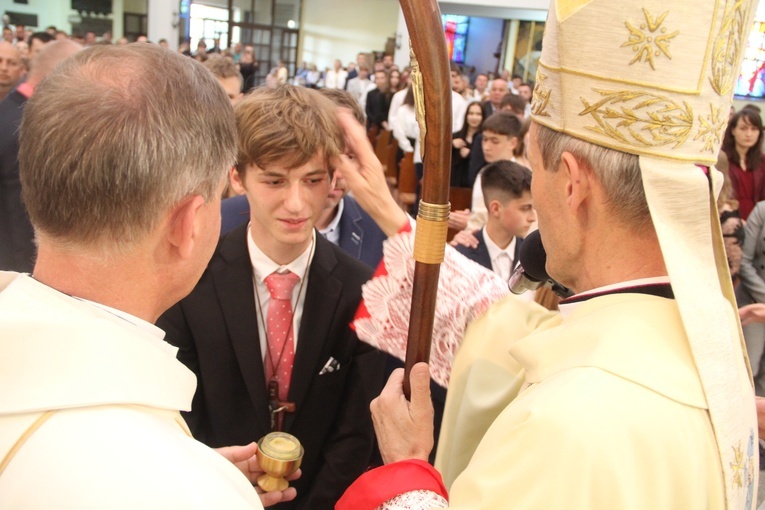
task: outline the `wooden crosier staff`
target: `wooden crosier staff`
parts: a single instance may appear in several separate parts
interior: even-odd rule
[[[452,122],[450,69],[441,15],[437,0],[400,0],[402,9],[410,37],[412,56],[412,69],[411,78],[423,152],[424,181],[422,188],[422,198],[419,204],[414,251],[415,267],[405,368],[404,392],[408,399],[410,395],[409,374],[414,363],[429,361],[440,266],[444,256],[450,206],[448,199],[451,162],[451,134]]]

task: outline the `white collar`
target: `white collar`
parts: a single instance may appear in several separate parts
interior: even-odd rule
[[[335,215],[331,222],[328,224],[326,228],[319,230],[319,233],[326,236],[337,229],[344,209],[344,200],[342,199],[338,202],[338,207]]]
[[[623,288],[636,287],[649,285],[666,284],[671,283],[668,276],[656,277],[645,278],[616,283],[578,293],[573,297],[585,297],[589,295],[600,294]],[[559,308],[561,315],[564,319],[572,313],[576,307],[585,301],[578,301],[571,303],[560,303]]]
[[[299,256],[289,263],[285,265],[279,265],[271,259],[257,246],[252,237],[249,223],[247,236],[249,253],[254,276],[260,284],[264,284],[264,279],[274,272],[284,273],[288,271],[294,273],[302,280],[305,276],[315,250],[311,249],[316,245],[316,230],[312,230],[312,242]]]
[[[71,296],[75,299],[89,304],[134,326],[154,337],[163,340],[165,335],[164,331],[156,326],[142,319],[123,311],[110,307],[106,305],[75,296]],[[174,347],[172,351],[176,351]]]
[[[501,249],[490,237],[487,232],[486,226],[483,226],[482,232],[491,261],[494,262],[501,253],[507,253],[511,261],[515,264],[515,254],[516,238],[514,235],[511,241],[505,249]]]

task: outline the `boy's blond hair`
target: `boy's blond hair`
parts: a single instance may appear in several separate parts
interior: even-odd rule
[[[248,166],[253,164],[263,169],[277,165],[287,169],[293,169],[304,165],[317,155],[321,155],[332,174],[330,160],[342,153],[344,142],[343,134],[336,118],[336,108],[333,102],[315,90],[289,85],[282,85],[276,88],[261,87],[248,94],[236,105],[235,112],[237,127],[237,171],[243,176]]]

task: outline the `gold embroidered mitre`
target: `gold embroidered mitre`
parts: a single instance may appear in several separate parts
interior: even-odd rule
[[[751,23],[754,1],[718,0],[667,2],[657,1],[559,0],[551,5],[536,80],[532,113],[535,120],[541,124],[600,145],[635,154],[653,155],[684,161],[714,164],[727,122],[731,96]]]
[[[727,124],[732,96],[757,2],[752,0],[552,0],[533,92],[532,117],[536,123],[598,145],[639,156],[646,197],[684,325],[705,392],[725,480],[727,509],[754,508],[758,476],[757,430],[752,387],[722,241],[713,190],[722,185],[720,174],[712,169],[709,179],[698,165],[714,166]]]

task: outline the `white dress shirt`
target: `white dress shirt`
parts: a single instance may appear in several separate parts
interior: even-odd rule
[[[493,272],[497,273],[505,282],[509,282],[515,262],[514,258],[515,254],[515,249],[517,240],[514,236],[508,246],[502,249],[489,237],[485,226],[482,231],[491,262]]]
[[[399,109],[403,104],[408,89],[406,88],[393,94],[391,98],[388,115],[388,122],[389,126],[393,126],[396,120],[396,116]]]
[[[368,79],[362,79],[358,76],[347,81],[347,90],[354,98],[357,101],[361,104],[362,95],[363,97],[366,93],[366,90],[372,82]]]
[[[456,92],[452,90],[452,120],[453,124],[452,129],[452,133],[456,132],[462,129],[464,123],[466,111],[468,107],[469,103],[466,99]]]
[[[344,89],[347,77],[347,71],[341,69],[337,71],[331,69],[326,72],[324,86],[325,88],[338,89]]]
[[[415,111],[413,107],[409,105],[401,105],[398,111],[393,124],[390,126],[401,150],[405,152],[414,152],[413,159],[414,163],[422,163],[422,157],[420,143],[420,130]],[[416,140],[414,147],[410,144],[409,138]]]
[[[294,349],[297,353],[298,334],[304,306],[309,274],[310,265],[315,249],[316,238],[314,230],[311,245],[293,261],[285,265],[279,265],[262,252],[253,240],[248,225],[248,247],[255,283],[256,313],[258,317],[258,330],[261,352],[263,360],[267,351],[267,337],[264,324],[268,314],[268,307],[270,303],[270,294],[264,280],[273,272],[285,273],[289,271],[298,276],[299,280],[293,290],[292,302],[293,306],[293,331]]]
[[[332,243],[337,246],[339,245],[339,240],[340,234],[339,225],[344,209],[344,202],[342,198],[338,204],[336,214],[330,223],[323,229],[319,229],[319,233]]]

